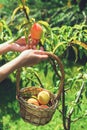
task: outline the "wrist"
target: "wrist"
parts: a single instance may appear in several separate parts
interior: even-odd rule
[[[11,49],[11,44],[6,43],[2,45],[4,46],[3,47],[5,52],[9,52]]]
[[[4,43],[0,45],[1,50],[0,48],[0,54],[3,54],[11,50],[10,49],[11,44]]]
[[[8,53],[10,51],[12,51],[12,42],[11,44],[7,44]]]
[[[17,64],[17,68],[23,67],[24,65],[23,60],[24,62],[24,59],[21,55],[21,53],[17,58],[16,56]]]

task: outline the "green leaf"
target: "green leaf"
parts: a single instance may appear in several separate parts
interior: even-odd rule
[[[78,49],[74,46],[72,46],[73,49],[75,53],[75,63],[78,59]]]
[[[38,20],[38,23],[44,26],[46,30],[50,31],[50,25],[45,21],[40,20],[39,22]]]
[[[85,92],[85,96],[87,99],[87,89]]]
[[[9,27],[6,22],[7,21],[1,20],[1,22],[3,26],[3,30],[6,30],[8,33],[10,37],[12,37],[12,33]],[[1,27],[2,27],[2,26],[1,25]]]
[[[0,34],[3,30],[3,25],[1,21],[0,24]]]
[[[0,4],[0,9],[4,7],[4,5],[2,4]]]
[[[13,13],[11,17],[12,22],[13,21],[16,14],[20,9],[20,6],[18,6],[13,12]]]

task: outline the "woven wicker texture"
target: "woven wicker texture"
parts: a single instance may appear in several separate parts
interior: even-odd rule
[[[42,108],[39,106],[34,105],[27,102],[27,100],[30,96],[31,98],[31,95],[37,96],[39,92],[43,91],[44,89],[40,87],[34,87],[36,86],[28,87],[27,87],[20,89],[20,85],[19,81],[20,83],[19,77],[20,79],[20,72],[18,69],[17,78],[17,99],[20,105],[20,114],[24,121],[26,121],[30,123],[38,126],[40,125],[44,125],[48,123],[52,118],[54,113],[55,113],[57,106],[58,108],[58,104],[62,91],[63,91],[64,83],[64,71],[63,66],[60,59],[59,58],[59,57],[51,53],[47,52],[47,55],[54,60],[56,60],[58,65],[59,65],[61,74],[61,76],[59,88],[57,94],[54,94],[47,90],[45,91],[48,91],[50,95],[50,99],[49,106],[48,108]]]

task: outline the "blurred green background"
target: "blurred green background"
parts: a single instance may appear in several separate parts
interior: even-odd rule
[[[85,83],[85,88],[82,94],[82,96],[79,104],[74,104],[75,111],[74,111],[72,119],[77,119],[72,122],[71,126],[71,130],[86,130],[87,128],[87,115],[87,102],[87,66],[86,61],[87,63],[87,52],[86,50],[82,48],[82,46],[78,47],[78,45],[75,45],[75,47],[71,47],[68,43],[72,40],[73,36],[75,37],[76,35],[76,40],[78,40],[82,42],[87,43],[87,1],[85,0],[32,0],[26,0],[26,5],[29,7],[30,11],[30,18],[35,18],[38,22],[38,20],[42,20],[47,21],[55,33],[50,33],[54,36],[53,39],[48,39],[47,43],[51,41],[54,43],[59,42],[64,42],[65,44],[61,47],[56,50],[56,54],[58,54],[62,60],[63,64],[64,64],[66,77],[65,78],[65,88],[70,90],[66,93],[66,112],[68,113],[72,106],[76,96],[81,86],[83,79]],[[0,130],[54,130],[64,130],[62,120],[61,111],[60,113],[57,109],[51,121],[47,125],[43,126],[34,126],[28,123],[24,122],[20,116],[19,111],[20,110],[18,102],[16,99],[16,72],[14,72],[2,82],[0,84]],[[15,8],[17,8],[20,4],[20,0],[16,1],[17,0],[0,0],[0,21],[6,21],[6,25],[4,28],[3,33],[0,33],[0,43],[2,43],[8,40],[13,36],[15,35],[24,15],[22,12],[18,12],[18,14],[14,17],[16,17],[13,23],[11,23],[11,17]],[[40,75],[40,76],[43,81],[47,86],[47,88],[51,89],[53,92],[54,88],[56,93],[57,87],[53,88],[51,88],[52,85],[57,86],[59,82],[55,82],[56,78],[52,71],[49,65],[48,69],[46,64],[39,64],[41,65],[35,67]],[[0,66],[11,60],[13,58],[17,56],[19,54],[10,52],[11,53],[0,56]],[[25,69],[22,73],[21,78],[22,78],[21,85],[22,87],[26,85],[27,79],[27,78],[30,74],[29,72],[29,75]],[[56,45],[48,44],[47,48],[49,52]],[[52,79],[52,83],[49,81],[51,80],[50,76],[53,76]],[[59,108],[60,110],[61,108],[61,102]],[[56,26],[58,30],[56,32]],[[47,72],[47,76],[45,78],[45,76]],[[45,73],[45,75],[42,74]],[[3,35],[6,34],[5,36]],[[58,34],[58,39],[57,37]]]

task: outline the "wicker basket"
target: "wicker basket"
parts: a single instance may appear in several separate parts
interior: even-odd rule
[[[20,114],[24,121],[26,121],[30,123],[38,126],[40,125],[44,125],[48,123],[52,118],[53,115],[55,111],[58,106],[58,103],[62,92],[64,87],[64,71],[63,66],[60,59],[59,58],[59,57],[51,53],[47,52],[47,55],[54,60],[56,60],[58,65],[59,65],[61,73],[60,84],[58,88],[59,88],[57,94],[54,94],[49,91],[51,99],[49,103],[50,106],[48,108],[44,108],[42,109],[41,107],[31,104],[30,104],[25,100],[32,95],[37,96],[40,91],[44,90],[43,88],[39,87],[31,86],[33,87],[27,87],[20,89],[19,85],[20,83],[19,84],[20,80],[19,79],[20,75],[20,71],[18,69],[17,78],[17,94],[16,96],[18,101],[20,105]],[[46,91],[48,91],[47,89]]]

